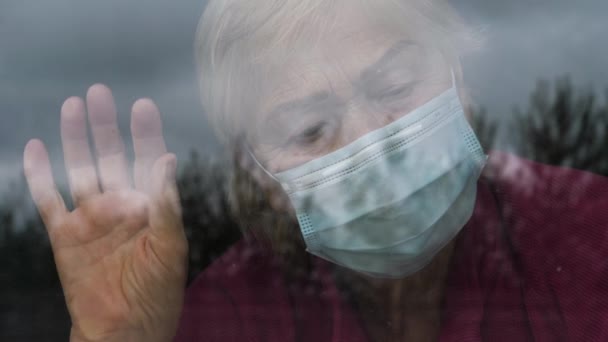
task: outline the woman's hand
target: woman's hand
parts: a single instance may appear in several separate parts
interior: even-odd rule
[[[96,151],[95,163],[89,148],[84,100],[70,97],[64,104],[61,113],[61,133],[65,162],[75,209],[70,212],[56,189],[46,148],[39,140],[32,140],[27,144],[24,154],[24,168],[30,190],[49,234],[59,275],[72,321],[71,341],[170,341],[175,333],[181,310],[187,269],[187,244],[181,220],[181,211],[175,180],[176,159],[174,155],[166,152],[159,111],[151,100],[141,99],[133,105],[131,125],[135,155],[132,180],[117,122],[114,101],[110,90],[101,84],[89,88],[86,101],[86,108]]]

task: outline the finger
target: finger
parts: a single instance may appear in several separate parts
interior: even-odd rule
[[[109,88],[100,84],[96,84],[89,88],[87,95],[87,108],[92,132],[96,150],[97,160],[102,189],[105,191],[112,190],[126,189],[130,187],[127,159],[125,155],[125,147],[117,123],[117,114],[113,97]]]
[[[148,99],[141,99],[134,103],[132,110],[131,125],[135,155],[134,174],[134,182],[137,189],[144,191],[149,192],[150,188],[150,173],[156,161],[165,154],[167,150],[163,134],[162,124],[159,110],[152,100]]]
[[[59,219],[68,212],[64,202],[56,187],[53,177],[48,155],[43,143],[38,140],[31,140],[26,146],[24,152],[24,171],[30,192],[43,221],[48,230],[53,229]]]
[[[151,206],[150,215],[150,224],[153,229],[169,232],[175,232],[180,230],[182,226],[181,219],[181,209],[179,195],[176,183],[175,175],[176,171],[176,157],[172,154],[165,154],[155,162],[152,169],[151,182],[152,184],[150,206]]]
[[[64,154],[64,159],[72,196],[75,205],[77,206],[87,199],[99,193],[99,184],[96,169],[91,154],[86,126],[86,120],[85,107],[83,101],[79,98],[75,97],[71,97],[64,102],[61,111],[61,136]]]

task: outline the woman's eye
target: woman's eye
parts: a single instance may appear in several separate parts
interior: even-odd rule
[[[327,124],[323,122],[316,124],[311,126],[305,129],[298,134],[293,138],[294,142],[300,145],[311,145],[317,142],[322,139],[325,134],[327,128]]]
[[[389,101],[403,99],[410,95],[413,89],[412,84],[405,84],[388,88],[382,91],[377,94],[377,100],[382,101]]]

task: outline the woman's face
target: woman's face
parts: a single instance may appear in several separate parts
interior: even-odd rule
[[[284,171],[329,153],[352,142],[363,135],[381,127],[407,114],[452,86],[451,66],[432,41],[421,39],[414,33],[408,35],[388,29],[386,25],[377,24],[351,7],[346,12],[341,12],[327,32],[320,40],[299,45],[290,58],[280,69],[265,93],[269,95],[262,100],[254,124],[249,125],[248,140],[256,157],[272,172]]]

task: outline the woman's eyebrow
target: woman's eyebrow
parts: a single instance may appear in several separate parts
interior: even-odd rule
[[[305,97],[285,102],[277,106],[269,113],[269,117],[274,117],[286,112],[290,112],[296,110],[309,107],[325,99],[329,96],[329,92],[325,91],[319,91]]]
[[[419,48],[420,46],[418,43],[412,40],[401,40],[395,44],[390,48],[387,51],[380,59],[370,66],[364,69],[361,73],[359,79],[363,82],[367,81],[371,79],[380,74],[387,65],[398,56],[405,51],[409,49],[415,48]]]
[[[321,112],[329,110],[335,110],[341,103],[335,94],[329,91],[319,91],[305,97],[289,101],[278,105],[267,115],[267,120],[289,121],[293,119],[290,115],[285,115],[291,113],[300,113],[310,111],[317,111]]]

